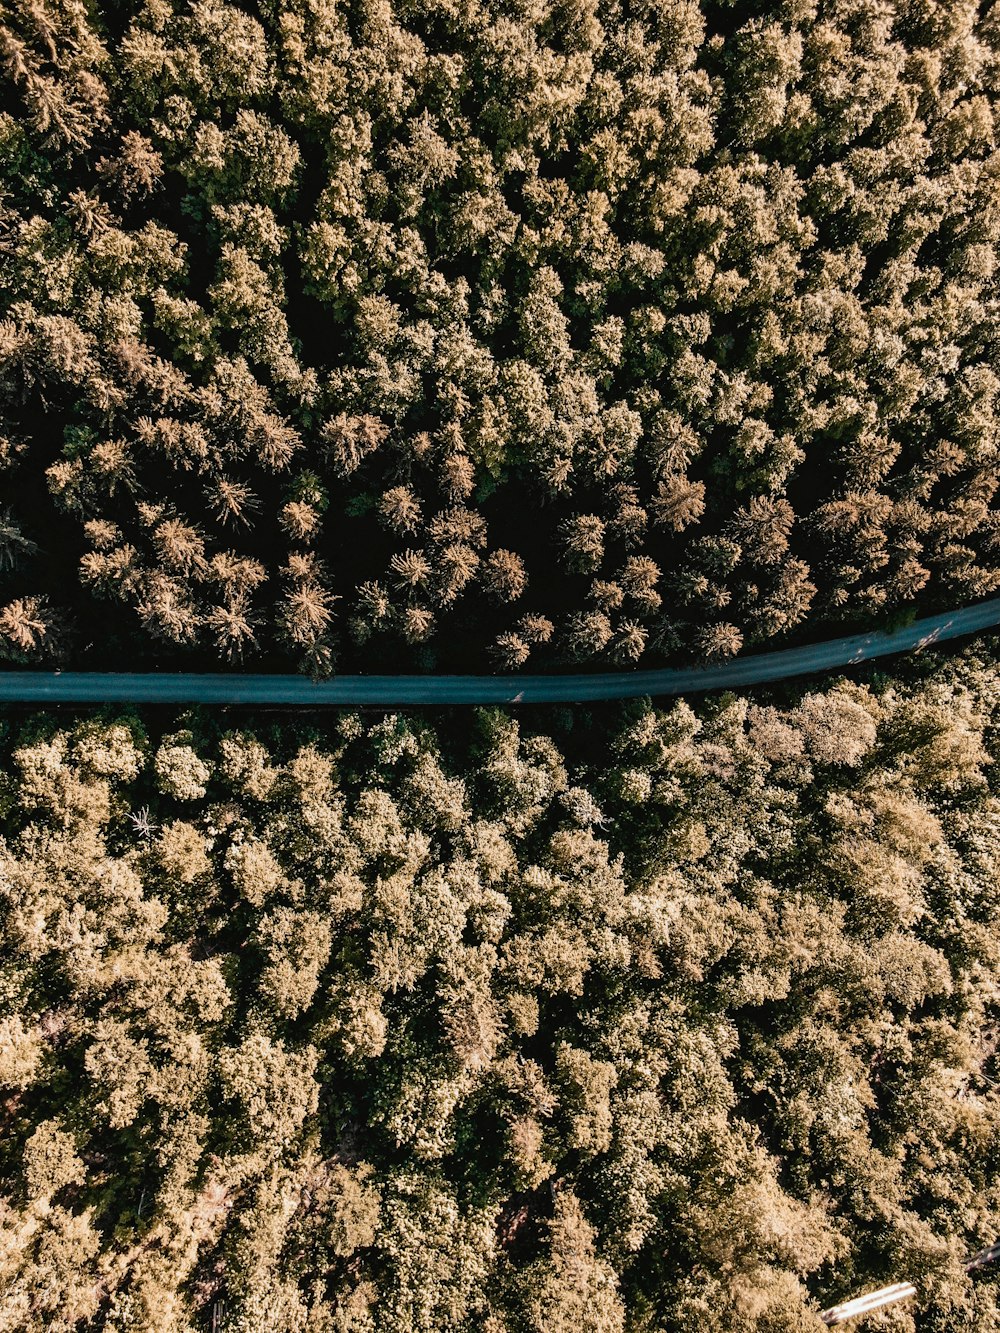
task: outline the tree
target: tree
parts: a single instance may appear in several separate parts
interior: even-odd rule
[[[255,630],[261,618],[252,611],[247,596],[238,594],[225,604],[214,608],[205,617],[206,626],[213,634],[218,651],[230,659],[239,659],[257,643]]]
[[[613,631],[611,623],[607,615],[600,611],[578,613],[569,619],[565,633],[565,644],[573,660],[583,660],[602,651],[611,639]]]
[[[5,656],[28,660],[50,645],[55,637],[56,624],[46,600],[40,597],[29,597],[12,601],[0,610],[0,643],[5,649]]]
[[[184,885],[191,885],[212,874],[212,863],[208,855],[204,839],[196,826],[187,821],[175,820],[160,830],[157,846],[157,853],[164,870],[171,881],[178,881]]]
[[[411,1333],[434,1333],[438,1330],[456,1330],[485,1311],[484,1289],[490,1273],[494,1240],[490,1212],[480,1207],[463,1210],[447,1182],[434,1176],[420,1177],[401,1170],[389,1180],[383,1198],[383,1221],[378,1246],[389,1268],[378,1323],[379,1330],[399,1329]]]
[[[651,500],[649,509],[655,523],[668,527],[677,534],[700,520],[705,510],[705,485],[701,482],[691,482],[681,477],[673,477],[660,483],[655,496]]]
[[[492,655],[500,670],[507,671],[516,671],[526,663],[530,655],[530,644],[517,633],[508,631],[498,635],[492,647]]]
[[[388,436],[388,428],[376,417],[366,414],[358,416],[339,414],[326,423],[321,434],[332,466],[345,475],[350,475],[358,469],[365,458],[378,449]]]
[[[711,660],[733,656],[740,651],[744,639],[737,626],[726,622],[717,622],[705,625],[695,634],[694,641],[696,649],[700,655]]]
[[[219,476],[207,489],[206,494],[217,518],[224,525],[229,523],[250,527],[261,503],[249,486],[224,476]]]
[[[331,949],[331,934],[327,922],[315,912],[300,912],[278,907],[262,919],[259,928],[259,943],[268,960],[261,974],[260,988],[269,1010],[276,1015],[294,1017],[307,1008],[316,995],[321,973],[329,958]]]
[[[604,556],[604,524],[598,516],[584,514],[565,520],[560,533],[564,554],[564,560],[568,569],[581,572],[594,571],[601,563]]]
[[[661,598],[654,588],[660,576],[660,571],[656,563],[647,557],[630,557],[625,563],[619,581],[625,593],[644,611],[654,611],[661,605]]]
[[[393,530],[405,534],[416,533],[422,516],[422,504],[411,487],[399,486],[385,492],[380,503],[380,512],[383,522]]]
[[[553,1217],[549,1225],[550,1257],[537,1263],[525,1276],[525,1311],[528,1327],[540,1333],[568,1333],[572,1329],[585,1330],[589,1333],[615,1333],[625,1328],[625,1314],[611,1270],[595,1253],[596,1231],[586,1220],[580,1203],[569,1188],[564,1187],[555,1192]]]
[[[299,581],[295,581],[284,595],[281,613],[281,623],[285,635],[291,644],[310,649],[321,641],[333,618],[331,607],[335,597],[317,581],[308,577]]]
[[[159,788],[167,795],[180,800],[192,801],[204,797],[207,783],[211,776],[211,768],[203,761],[189,742],[193,739],[191,732],[185,730],[165,738],[154,757],[154,767]]]
[[[281,1041],[273,1042],[261,1033],[251,1031],[241,1043],[221,1052],[218,1063],[219,1086],[223,1096],[237,1105],[240,1117],[240,1130],[250,1146],[266,1146],[266,1151],[278,1156],[300,1132],[307,1118],[315,1113],[319,1089],[314,1078],[318,1057],[316,1050],[288,1051]]]
[[[491,595],[501,602],[511,602],[521,597],[527,585],[527,576],[523,559],[514,552],[502,548],[492,551],[484,563],[483,580]]]

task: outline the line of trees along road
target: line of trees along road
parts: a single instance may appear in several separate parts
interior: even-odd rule
[[[134,713],[9,719],[0,747],[0,1330],[192,1333],[215,1321],[242,1333],[806,1333],[827,1305],[907,1275],[920,1292],[920,1333],[994,1333],[1000,1314],[993,1270],[967,1276],[964,1259],[1000,1233],[998,942],[1000,671],[973,652],[893,681],[657,710],[645,704],[423,720],[342,712],[323,724],[236,728],[194,712],[146,724]],[[892,1328],[918,1327],[903,1309]]]
[[[1000,623],[1000,599],[918,621],[888,633],[879,631],[772,653],[744,656],[732,662],[688,668],[610,673],[565,673],[534,676],[523,673],[511,676],[342,676],[320,680],[291,676],[237,673],[87,672],[0,672],[0,700],[45,703],[202,703],[319,706],[370,704],[388,706],[412,705],[565,703],[676,695],[747,686],[812,674],[838,666],[857,666],[887,655],[918,650]]]

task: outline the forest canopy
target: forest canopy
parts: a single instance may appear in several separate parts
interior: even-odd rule
[[[971,653],[905,683],[882,678],[773,697],[521,714],[479,711],[471,722],[333,712],[323,724],[246,725],[204,715],[8,715],[0,749],[0,1331],[69,1330],[279,1333],[806,1333],[833,1300],[904,1277],[918,1284],[919,1315],[894,1311],[893,1333],[993,1333],[1000,1315],[995,1276],[966,1277],[961,1261],[1000,1234],[999,1017],[1000,671]]]
[[[1000,5],[970,0],[0,0],[0,668],[513,671],[703,661],[963,605],[999,592]],[[920,654],[887,673],[692,701],[446,713],[0,710],[0,1333],[810,1333],[823,1308],[885,1282],[913,1281],[917,1299],[875,1320],[889,1333],[997,1333],[1000,1264],[970,1275],[965,1260],[1000,1237],[1000,637],[948,659]]]
[[[312,671],[407,660],[421,669],[651,661],[683,653],[716,658],[808,629],[976,599],[1000,587],[996,405],[1000,168],[996,129],[1000,9],[970,0],[538,0],[264,0],[243,7],[217,0],[7,0],[0,8],[0,489],[0,655],[12,662],[157,660],[298,665]]]

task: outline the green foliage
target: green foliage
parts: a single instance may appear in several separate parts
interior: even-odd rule
[[[0,477],[0,655],[17,662],[82,658],[123,643],[183,659],[282,662],[319,674],[342,662],[498,665],[729,655],[817,622],[878,622],[997,590],[997,378],[992,347],[1000,232],[994,151],[1000,27],[986,5],[895,0],[774,0],[749,7],[704,0],[441,4],[427,0],[355,7],[290,0],[245,9],[221,0],[132,0],[126,4],[14,0],[0,14],[4,263],[0,291]]]
[[[990,1270],[970,1282],[959,1263],[1000,1231],[997,1080],[998,670],[970,654],[911,683],[841,684],[772,702],[725,697],[701,708],[630,704],[570,727],[570,715],[478,713],[470,728],[345,713],[316,729],[229,730],[189,715],[142,729],[135,718],[17,718],[3,735],[0,849],[0,1217],[1,1329],[202,1329],[219,1310],[228,1329],[370,1333],[682,1333],[804,1333],[823,1304],[892,1279],[915,1280],[928,1329],[987,1333],[999,1316]]]

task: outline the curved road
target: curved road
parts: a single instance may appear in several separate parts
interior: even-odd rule
[[[108,702],[302,705],[521,704],[596,701],[645,696],[676,695],[739,687],[858,664],[882,656],[919,649],[1000,624],[999,598],[922,619],[894,632],[877,631],[732,660],[704,667],[594,674],[469,676],[382,676],[342,675],[318,682],[296,675],[32,672],[0,672],[0,702],[71,703],[103,703]]]

